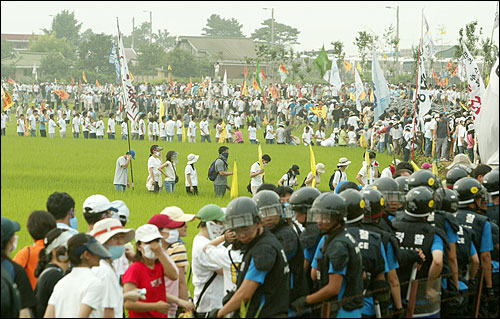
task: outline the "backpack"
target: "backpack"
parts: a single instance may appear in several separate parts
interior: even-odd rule
[[[340,172],[341,176],[342,176],[342,175],[339,169],[335,170],[333,174],[331,176],[329,180],[329,183],[328,184],[331,191],[333,191],[336,189],[333,187],[333,183],[334,177],[336,173],[336,172]]]
[[[217,160],[218,159],[214,160],[209,168],[208,173],[208,177],[210,181],[215,181],[216,177],[217,177],[218,173],[215,168],[215,164]]]

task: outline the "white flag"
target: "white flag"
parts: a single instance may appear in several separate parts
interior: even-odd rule
[[[339,70],[337,65],[337,61],[335,57],[333,57],[332,60],[332,66],[330,71],[329,84],[333,86],[333,90],[334,92],[338,92],[340,90],[342,83],[340,77]]]
[[[473,57],[465,45],[463,45],[463,56],[462,56],[468,82],[468,89],[470,93],[470,103],[469,107],[472,113],[474,121],[474,126],[477,131],[478,125],[482,103],[483,98],[485,89],[481,76],[479,69]]]
[[[222,90],[223,96],[228,96],[228,89],[227,78],[227,74],[226,70],[225,70],[223,82],[223,86]]]
[[[499,25],[499,4],[497,1],[497,6],[495,16],[493,29],[497,28]]]
[[[417,92],[417,97],[416,95],[417,100],[418,120],[420,124],[420,128],[423,129],[423,117],[430,111],[431,107],[431,102],[430,100],[425,69],[424,58],[421,54],[418,67]]]
[[[499,165],[499,100],[499,62],[498,57],[491,71],[489,82],[483,96],[483,105],[480,111],[480,117],[476,126],[476,132],[478,140],[478,149],[482,164],[493,165]]]
[[[32,74],[36,75],[35,76],[36,83],[37,81],[37,70],[36,63],[34,63],[33,70],[32,69]]]
[[[372,55],[372,78],[375,102],[374,116],[374,120],[378,122],[380,115],[384,113],[385,109],[389,106],[391,93],[389,89],[387,81],[386,81],[382,70],[376,56],[375,50],[373,50]]]
[[[124,108],[125,111],[129,120],[134,121],[138,121],[139,110],[136,102],[134,88],[132,85],[131,81],[124,49],[123,40],[119,27],[117,20],[118,35],[119,47],[119,58],[121,66],[121,80],[123,99],[125,103]]]
[[[427,58],[433,58],[435,54],[435,52],[434,43],[432,39],[429,25],[424,15],[424,23],[426,27],[426,31],[423,38],[423,50],[422,54]]]
[[[354,68],[355,80],[355,91],[356,103],[356,107],[359,112],[361,112],[361,104],[360,100],[363,99],[366,94],[364,93],[364,89],[362,80],[357,69],[358,68]]]

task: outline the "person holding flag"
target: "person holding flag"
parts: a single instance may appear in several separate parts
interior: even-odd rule
[[[364,158],[365,160],[362,167],[358,173],[356,179],[363,188],[370,184],[374,182],[379,176],[378,168],[380,164],[375,160],[376,156],[376,153],[372,151],[365,151]]]
[[[263,183],[264,167],[271,161],[271,157],[267,154],[264,154],[262,157],[251,166],[250,172],[251,184],[250,182],[252,193],[254,196],[256,194],[258,189]]]

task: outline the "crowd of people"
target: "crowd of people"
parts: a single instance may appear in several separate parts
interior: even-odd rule
[[[48,197],[45,208],[30,213],[26,227],[34,243],[23,248],[12,258],[21,226],[15,220],[2,216],[2,317],[91,317],[124,318],[124,308],[130,317],[325,317],[450,317],[463,316],[498,317],[499,253],[499,170],[483,164],[473,165],[464,154],[457,155],[443,182],[425,166],[417,171],[408,162],[395,162],[380,174],[372,152],[370,167],[357,175],[358,185],[344,171],[351,161],[341,158],[330,180],[331,191],[322,193],[309,185],[310,173],[299,188],[299,166],[293,165],[276,184],[249,184],[254,197],[237,197],[222,208],[214,204],[206,204],[195,214],[185,214],[181,207],[171,206],[150,217],[149,222],[134,229],[127,224],[132,212],[122,200],[111,201],[98,193],[85,199],[82,210],[88,232],[79,234],[75,201],[69,194],[56,192]],[[185,243],[189,221],[198,228],[198,234],[193,238],[190,262]],[[117,165],[127,165],[136,153],[131,150],[118,160]],[[250,168],[255,178],[262,170],[258,161]],[[270,163],[271,157],[263,154],[261,162]],[[189,162],[196,163],[197,156],[190,153]],[[153,145],[152,154],[162,151],[157,145]],[[176,163],[172,156],[165,168]],[[195,286],[192,294],[188,288],[188,282]],[[221,146],[220,154],[228,151],[227,146]]]
[[[184,83],[152,85],[148,83],[135,84],[137,106],[140,112],[136,121],[128,121],[121,105],[121,89],[116,85],[60,85],[52,83],[10,85],[6,82],[2,83],[4,89],[12,92],[14,106],[2,113],[1,130],[4,136],[6,127],[11,121],[11,109],[15,110],[17,132],[20,137],[28,135],[54,138],[57,129],[61,138],[66,138],[68,130],[76,137],[102,139],[128,138],[128,133],[135,140],[164,141],[171,142],[177,136],[178,141],[245,143],[241,130],[248,130],[248,143],[260,142],[295,145],[366,147],[374,151],[401,154],[406,162],[413,152],[430,157],[435,143],[435,155],[441,161],[447,161],[457,154],[467,154],[473,163],[477,157],[477,137],[474,133],[472,114],[467,108],[468,92],[455,86],[445,88],[433,87],[429,90],[433,109],[422,119],[413,124],[415,89],[413,85],[408,84],[391,85],[391,105],[378,119],[374,121],[374,103],[368,98],[362,101],[361,109],[357,108],[354,100],[354,86],[343,86],[339,91],[328,85],[305,85],[301,88],[287,84],[265,86],[263,94],[253,88],[248,88],[248,94],[242,94],[241,86],[229,85],[225,96],[221,84],[204,82],[191,85]],[[318,117],[311,109],[317,106],[325,106],[326,117]],[[63,100],[55,91],[65,90],[70,97]],[[305,124],[303,132],[293,136],[292,131]],[[256,132],[264,127],[263,139],[259,140]]]

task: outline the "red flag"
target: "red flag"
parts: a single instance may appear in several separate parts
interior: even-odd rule
[[[264,72],[263,68],[259,69],[261,70],[261,74],[264,80],[267,80],[267,78]]]
[[[14,80],[9,77],[8,79],[8,83],[11,83],[9,84],[15,85],[16,83]]]
[[[124,111],[123,110],[123,105],[121,100],[119,101],[120,107],[120,112]]]
[[[88,83],[87,80],[85,73],[84,71],[82,77],[84,78],[82,79],[86,82],[84,83]]]
[[[96,79],[96,84],[99,89],[100,87],[100,85],[98,79]]]
[[[79,79],[79,87],[82,88],[81,79]]]
[[[458,72],[458,64],[452,74],[452,76],[456,76],[456,75]]]
[[[298,98],[302,98],[302,94],[300,88],[299,81],[297,81],[298,96]]]
[[[69,94],[64,90],[54,90],[54,93],[58,95],[62,100],[65,100],[69,98]]]
[[[449,63],[448,63],[446,68],[449,70],[452,68],[452,64],[453,64],[452,60],[450,60]]]
[[[268,104],[267,103],[266,99],[265,94],[261,95],[263,96],[263,102],[264,106]]]
[[[43,111],[45,107],[44,106],[44,99],[42,99],[41,104],[41,110]]]
[[[245,63],[244,71],[244,75],[245,77],[249,75],[248,74],[247,64]]]
[[[172,76],[169,72],[169,77],[170,83],[172,87],[174,86],[174,82],[173,81]]]
[[[74,79],[72,76],[72,85],[74,85],[75,84]]]
[[[192,87],[192,80],[190,77],[190,82],[187,86],[184,91],[185,92],[189,91]]]
[[[405,105],[405,112],[403,116],[404,117],[406,117],[408,108],[407,107],[407,102]]]
[[[441,81],[440,85],[443,87],[446,86],[446,78],[442,78]]]

